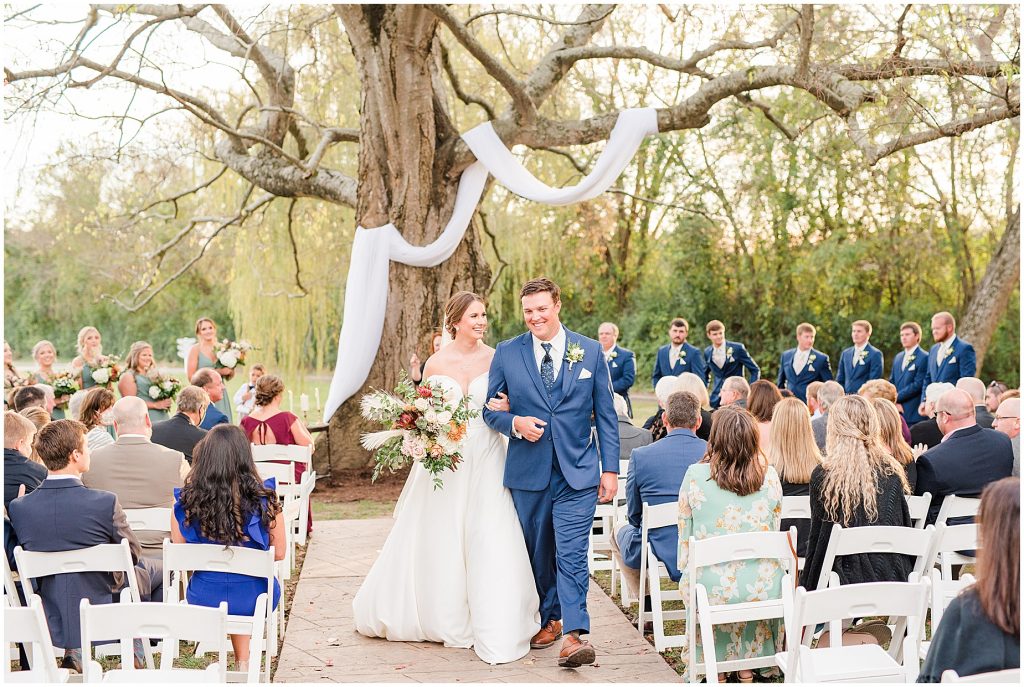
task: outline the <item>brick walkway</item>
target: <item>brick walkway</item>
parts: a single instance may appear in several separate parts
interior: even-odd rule
[[[480,661],[472,650],[448,649],[439,644],[394,642],[363,637],[352,629],[352,600],[391,528],[392,519],[319,521],[307,553],[282,647],[274,682],[496,682],[529,683],[552,682],[681,682],[680,678],[638,633],[612,601],[592,582],[588,602],[592,617],[592,640],[598,653],[597,665],[574,670],[561,669],[556,665],[557,647],[533,652],[519,661],[492,667]]]

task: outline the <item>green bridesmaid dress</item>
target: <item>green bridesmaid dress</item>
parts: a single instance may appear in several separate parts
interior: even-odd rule
[[[37,372],[32,375],[34,383],[50,385],[52,384],[51,378],[46,377],[41,373]],[[59,407],[55,407],[51,413],[51,417],[53,420],[66,419],[65,410]]]
[[[221,383],[224,388],[222,399],[214,404],[219,410],[227,416],[229,422],[233,422],[232,409],[231,401],[228,395],[226,387],[222,377]],[[214,369],[221,367],[214,361],[207,357],[200,348],[198,355],[198,360],[197,369],[209,368]]]
[[[150,389],[154,384],[146,375],[135,372],[134,376],[137,388],[136,395],[145,401],[150,402],[154,400],[150,394]],[[169,410],[164,410],[149,408],[148,412],[151,423],[154,424],[169,419],[170,415]]]

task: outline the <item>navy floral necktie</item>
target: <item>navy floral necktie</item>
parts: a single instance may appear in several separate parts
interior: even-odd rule
[[[554,386],[555,382],[553,364],[553,359],[550,354],[552,346],[551,343],[540,343],[545,352],[541,365],[540,371],[542,380],[547,390],[550,392]]]

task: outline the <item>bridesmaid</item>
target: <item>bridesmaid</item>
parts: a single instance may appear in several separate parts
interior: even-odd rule
[[[195,332],[199,340],[189,351],[186,362],[187,377],[189,381],[198,370],[204,368],[212,368],[221,375],[223,386],[225,380],[229,380],[234,376],[235,370],[227,367],[218,367],[216,362],[217,326],[211,318],[201,317],[196,321]],[[231,402],[225,387],[222,399],[214,404],[218,409],[228,417],[229,422],[233,422]]]
[[[149,375],[157,372],[154,362],[153,348],[146,341],[138,341],[132,344],[125,362],[125,369],[118,380],[118,389],[123,397],[132,396],[138,396],[146,403],[150,420],[152,425],[170,418],[169,409],[173,400],[168,398],[155,402],[150,395],[150,388],[154,385]]]
[[[35,344],[32,350],[32,355],[38,365],[38,369],[32,375],[35,383],[52,385],[52,380],[57,374],[53,367],[56,357],[55,347],[49,340],[41,340]],[[55,400],[55,406],[51,416],[54,420],[65,419],[65,408],[70,398],[69,396],[57,396]]]
[[[100,332],[94,326],[86,326],[81,329],[77,338],[77,348],[79,355],[74,358],[71,364],[72,372],[76,375],[81,389],[86,390],[98,384],[92,378],[93,370],[98,367],[102,353],[102,342]]]
[[[7,398],[12,390],[17,387],[23,386],[30,382],[22,377],[14,367],[13,360],[13,352],[8,342],[4,339],[4,369],[5,373],[4,382],[4,393],[5,405]]]

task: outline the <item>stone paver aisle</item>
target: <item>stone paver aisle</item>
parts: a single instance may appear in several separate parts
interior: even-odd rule
[[[446,648],[438,644],[393,642],[363,637],[353,630],[351,602],[390,530],[392,519],[319,521],[304,563],[282,647],[275,682],[675,682],[682,680],[629,623],[612,601],[592,582],[588,602],[592,617],[592,640],[598,653],[597,666],[570,670],[557,667],[557,647],[533,652],[516,662],[492,667],[480,661],[472,650]]]

